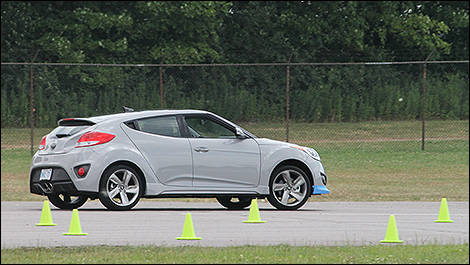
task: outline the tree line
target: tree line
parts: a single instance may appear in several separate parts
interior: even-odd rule
[[[30,62],[36,54],[35,62],[92,63],[248,63],[271,62],[343,62],[435,60],[468,60],[468,2],[426,1],[383,1],[371,2],[337,1],[235,2],[231,1],[169,2],[119,2],[97,1],[16,2],[2,1],[2,62]],[[206,109],[238,121],[281,120],[285,117],[285,104],[286,68],[281,66],[187,67],[163,67],[164,106],[160,105],[160,77],[158,68],[59,66],[34,66],[34,103],[37,125],[43,127],[54,126],[59,118],[78,116],[82,117],[120,112],[122,104],[138,109],[185,108]],[[313,122],[330,122],[399,119],[416,119],[420,117],[423,65],[395,65],[391,66],[290,66],[290,115],[292,119]],[[468,119],[468,64],[428,65],[426,107],[429,118],[444,119]],[[29,126],[29,66],[2,65],[1,110],[1,126]]]

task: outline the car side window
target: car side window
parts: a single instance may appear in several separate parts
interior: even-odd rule
[[[174,116],[165,116],[161,117],[156,117],[148,118],[137,120],[137,124],[140,131],[159,135],[177,137],[181,137],[181,135],[176,117]]]
[[[189,130],[189,132],[193,138],[237,138],[234,132],[218,123],[212,120],[205,117],[196,117],[198,116],[193,117],[189,116],[190,117],[184,117]]]

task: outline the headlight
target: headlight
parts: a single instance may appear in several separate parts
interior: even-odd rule
[[[321,159],[317,151],[312,148],[297,146],[298,145],[293,145],[292,148],[295,148],[301,150],[306,153],[310,156],[316,160],[320,161]]]
[[[313,158],[320,161],[321,159],[317,151],[312,148],[310,148],[306,147],[305,149],[304,147],[304,151],[308,154]]]

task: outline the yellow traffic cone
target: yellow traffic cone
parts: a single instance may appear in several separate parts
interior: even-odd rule
[[[88,235],[88,233],[83,233],[81,227],[79,218],[78,211],[77,209],[73,209],[72,216],[69,228],[69,232],[67,233],[63,233],[63,235]]]
[[[187,213],[185,219],[183,230],[181,237],[178,237],[175,239],[180,240],[201,240],[201,237],[196,237],[195,234],[193,225],[192,220],[191,214],[189,213]]]
[[[380,243],[401,243],[404,241],[399,239],[398,231],[397,229],[394,215],[390,215],[387,229],[384,240],[381,240]]]
[[[260,215],[257,202],[257,199],[255,198],[256,199],[252,199],[250,209],[249,216],[248,220],[243,221],[243,223],[264,223],[267,221],[263,221],[260,219]]]
[[[433,221],[435,222],[446,223],[451,223],[454,221],[450,219],[447,202],[446,198],[442,198],[439,213],[438,220]]]
[[[35,225],[37,226],[57,226],[52,221],[51,211],[50,210],[49,202],[50,201],[46,200],[43,202],[43,206],[41,215],[40,222]]]

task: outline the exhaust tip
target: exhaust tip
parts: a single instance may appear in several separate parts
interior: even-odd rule
[[[49,182],[44,182],[40,184],[40,186],[43,191],[44,192],[48,194],[52,193],[54,189],[53,184]]]

